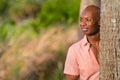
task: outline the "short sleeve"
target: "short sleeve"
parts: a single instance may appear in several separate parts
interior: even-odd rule
[[[75,55],[74,47],[73,46],[69,48],[66,59],[65,64],[64,70],[64,74],[75,75],[79,75],[80,74],[79,67],[76,56]]]

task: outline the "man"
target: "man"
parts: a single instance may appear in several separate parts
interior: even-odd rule
[[[99,49],[100,33],[100,8],[97,7],[93,5],[89,5],[91,6],[86,7],[83,11],[80,18],[80,23],[81,29],[84,34],[85,35],[83,39],[78,42],[74,44],[69,48],[65,64],[64,73],[66,74],[65,76],[65,80],[99,80],[99,72],[100,74],[99,67]]]

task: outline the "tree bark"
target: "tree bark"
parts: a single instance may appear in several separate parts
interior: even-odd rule
[[[101,28],[100,32],[101,36],[99,37],[101,38],[100,43],[100,65],[101,67],[100,72],[101,72],[100,76],[100,80],[120,80],[120,4],[119,0],[101,0]]]

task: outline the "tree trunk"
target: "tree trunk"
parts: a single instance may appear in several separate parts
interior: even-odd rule
[[[101,0],[101,29],[100,33],[101,35],[100,39],[101,37],[100,46],[100,64],[101,68],[100,72],[101,72],[100,76],[100,80],[120,80],[120,1],[118,0]]]

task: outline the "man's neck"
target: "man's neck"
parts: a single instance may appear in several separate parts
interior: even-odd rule
[[[91,45],[98,46],[99,46],[100,37],[100,33],[98,33],[96,34],[91,36],[87,36],[88,41]]]

